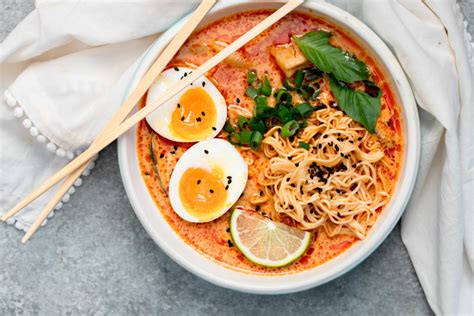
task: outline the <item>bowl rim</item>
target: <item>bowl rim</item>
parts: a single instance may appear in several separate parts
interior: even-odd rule
[[[402,184],[402,170],[400,173],[396,190],[389,204],[382,214],[389,213],[388,209],[390,206],[390,221],[382,224],[383,230],[375,236],[371,234],[363,241],[364,245],[350,260],[340,262],[340,266],[320,274],[307,272],[336,261],[344,255],[347,251],[323,264],[314,268],[301,272],[279,276],[264,276],[253,274],[251,280],[275,278],[281,281],[271,284],[258,284],[262,282],[249,281],[246,274],[229,268],[228,275],[236,273],[242,276],[242,280],[231,280],[224,275],[199,267],[183,254],[178,251],[159,234],[149,219],[136,192],[131,177],[131,168],[138,168],[138,165],[132,166],[128,156],[129,146],[127,136],[134,138],[136,126],[117,140],[119,166],[123,184],[133,209],[146,231],[165,253],[177,263],[192,273],[216,285],[243,292],[259,294],[280,294],[296,292],[324,284],[348,272],[358,265],[375,251],[391,232],[399,220],[407,204],[415,182],[420,156],[420,129],[417,108],[411,88],[403,71],[396,58],[382,40],[367,26],[350,14],[332,4],[324,2],[306,2],[295,11],[313,11],[308,13],[329,17],[335,23],[350,31],[352,36],[357,36],[370,46],[373,55],[383,62],[385,74],[393,79],[392,89],[405,116],[404,130],[405,149],[403,171],[404,180]],[[135,73],[123,97],[124,101],[156,57],[179,30],[191,14],[188,14],[173,25],[154,42],[144,54],[136,69]],[[235,12],[250,10],[254,8],[275,8],[278,4],[235,1],[220,2],[208,13],[208,17],[212,15],[223,16],[228,14],[221,14],[226,10],[238,8]],[[202,24],[207,25],[209,20],[216,20],[205,17]],[[182,243],[186,244],[173,230],[174,237],[178,237]],[[304,278],[292,277],[304,274]],[[194,250],[198,256],[204,257],[203,255]],[[135,142],[133,148],[136,156]],[[226,269],[221,263],[220,268]],[[168,225],[166,219],[161,219]],[[206,258],[211,263],[218,264]],[[151,197],[145,187],[147,195]],[[139,181],[143,182],[140,176]]]

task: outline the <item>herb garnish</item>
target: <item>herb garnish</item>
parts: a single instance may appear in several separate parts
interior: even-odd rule
[[[356,81],[367,80],[369,76],[369,71],[366,65],[361,61],[351,56],[346,52],[329,44],[330,33],[322,31],[311,31],[300,37],[293,37],[293,38],[305,56],[309,60],[318,68],[325,73],[333,74],[337,80],[351,83]]]
[[[353,119],[363,125],[370,133],[374,133],[376,123],[381,111],[381,90],[376,97],[372,97],[368,94],[362,91],[355,91],[337,81],[333,76],[329,76],[331,90],[338,103],[340,108]]]

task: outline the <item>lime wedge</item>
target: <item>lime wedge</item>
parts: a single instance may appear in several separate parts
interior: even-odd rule
[[[312,237],[312,233],[303,231],[293,227],[280,223],[276,223],[269,219],[263,217],[257,213],[240,209],[234,209],[230,221],[230,232],[235,245],[249,260],[257,264],[269,267],[279,267],[287,265],[295,261],[305,253],[311,243]]]

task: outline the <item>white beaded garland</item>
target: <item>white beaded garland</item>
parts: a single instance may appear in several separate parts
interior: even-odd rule
[[[46,147],[49,152],[54,152],[52,153],[56,152],[57,147],[56,146],[55,144],[50,142],[50,143],[47,144]]]
[[[26,128],[28,129],[28,128],[32,127],[32,123],[31,120],[27,119],[25,119],[22,121],[22,125]]]
[[[18,107],[16,107],[13,111],[13,115],[18,118],[22,117],[24,113],[22,108]]]
[[[37,128],[34,126],[29,129],[31,136],[35,137],[39,135],[39,131],[38,128]]]

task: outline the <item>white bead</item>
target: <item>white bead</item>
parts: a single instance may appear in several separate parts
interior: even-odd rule
[[[95,166],[95,162],[93,160],[87,167],[88,170],[92,170]]]
[[[31,136],[35,137],[39,135],[39,132],[38,127],[37,129],[34,125],[33,127],[31,127],[29,131],[30,131]]]
[[[13,115],[18,118],[22,117],[24,113],[22,108],[18,107],[16,107],[13,112]]]
[[[50,142],[50,143],[47,144],[46,147],[49,152],[53,152],[53,153],[55,152],[57,147],[56,146],[55,144]]]
[[[47,224],[48,220],[49,219],[46,219],[42,222],[41,226],[45,226]]]
[[[69,151],[67,151],[66,154],[67,159],[71,160],[75,157],[74,156],[73,152]]]
[[[70,195],[66,193],[62,198],[62,200],[61,198],[62,202],[66,203],[69,202],[70,198]]]
[[[28,128],[32,127],[32,123],[31,120],[28,119],[24,119],[22,123],[24,127],[30,129]]]
[[[63,203],[61,202],[60,202],[55,206],[55,210],[59,210],[63,207]]]
[[[82,174],[83,176],[87,176],[90,175],[90,171],[91,173],[90,169],[86,169]]]
[[[58,148],[56,151],[56,155],[60,157],[65,157],[66,153],[66,151],[62,148]]]
[[[74,186],[71,186],[68,191],[68,194],[71,195],[75,193],[76,192],[76,188],[75,190]]]
[[[49,218],[53,217],[55,212],[53,211],[52,210],[48,216],[48,218]]]
[[[23,230],[24,227],[23,224],[18,221],[15,222],[15,227],[20,230]]]
[[[79,187],[82,185],[83,181],[81,178],[79,178],[74,182],[74,186]]]
[[[12,107],[16,106],[17,102],[13,95],[12,94],[9,90],[6,90],[4,93],[4,98],[8,106]]]
[[[10,218],[5,222],[9,225],[13,225],[15,223],[15,219],[14,218]]]
[[[39,134],[37,137],[37,141],[40,143],[44,143],[48,140],[47,139],[44,135]]]

